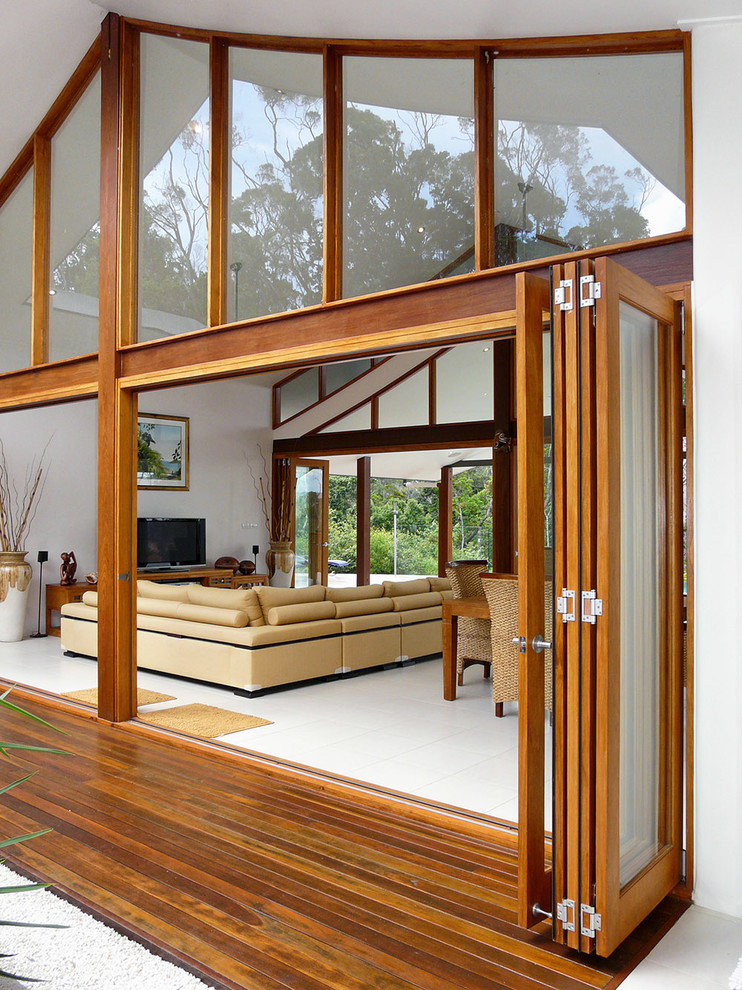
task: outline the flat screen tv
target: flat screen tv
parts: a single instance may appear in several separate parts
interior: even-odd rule
[[[195,518],[141,518],[137,518],[137,566],[141,569],[171,568],[204,565],[206,561],[205,544],[206,520]]]

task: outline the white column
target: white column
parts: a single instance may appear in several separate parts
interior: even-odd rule
[[[742,18],[692,23],[694,160],[694,297],[696,593],[696,903],[715,910],[742,917],[742,522],[742,233]]]

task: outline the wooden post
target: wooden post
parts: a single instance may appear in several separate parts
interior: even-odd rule
[[[492,571],[498,573],[515,573],[517,570],[513,542],[513,509],[514,505],[513,482],[513,465],[516,454],[514,449],[501,448],[493,452],[492,471],[492,497],[493,501],[492,522]],[[494,434],[502,433],[507,437],[513,438],[513,424],[512,393],[514,348],[512,339],[493,340],[493,389],[494,395],[493,422]]]
[[[136,687],[133,615],[134,577],[132,559],[133,516],[135,512],[133,457],[133,427],[136,402],[132,394],[120,390],[118,385],[119,365],[118,336],[121,310],[132,303],[131,285],[122,284],[119,297],[117,260],[121,214],[119,194],[119,155],[122,94],[121,71],[121,27],[118,15],[108,14],[102,26],[101,90],[102,94],[99,349],[98,433],[98,660],[99,716],[110,721],[126,721],[136,713],[135,692]]]

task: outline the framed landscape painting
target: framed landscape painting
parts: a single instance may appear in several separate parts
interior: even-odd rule
[[[137,430],[137,489],[167,489],[187,491],[189,487],[189,419],[181,417],[168,417],[155,414],[140,413],[138,417]]]

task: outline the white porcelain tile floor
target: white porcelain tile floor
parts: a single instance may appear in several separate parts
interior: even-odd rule
[[[435,660],[413,666],[325,684],[311,685],[252,699],[235,696],[231,691],[140,671],[139,686],[175,695],[177,700],[156,707],[173,706],[197,701],[268,718],[273,724],[224,737],[223,741],[264,754],[276,756],[462,808],[509,820],[517,818],[517,716],[513,706],[506,706],[506,718],[495,720],[487,682],[470,671],[455,703],[443,702],[440,662]],[[725,988],[742,952],[742,921],[693,906],[622,985],[627,990],[719,990]],[[64,656],[57,638],[47,638],[0,645],[0,674],[7,680],[61,693],[96,686],[96,662]],[[545,779],[551,779],[550,761],[547,757]]]

